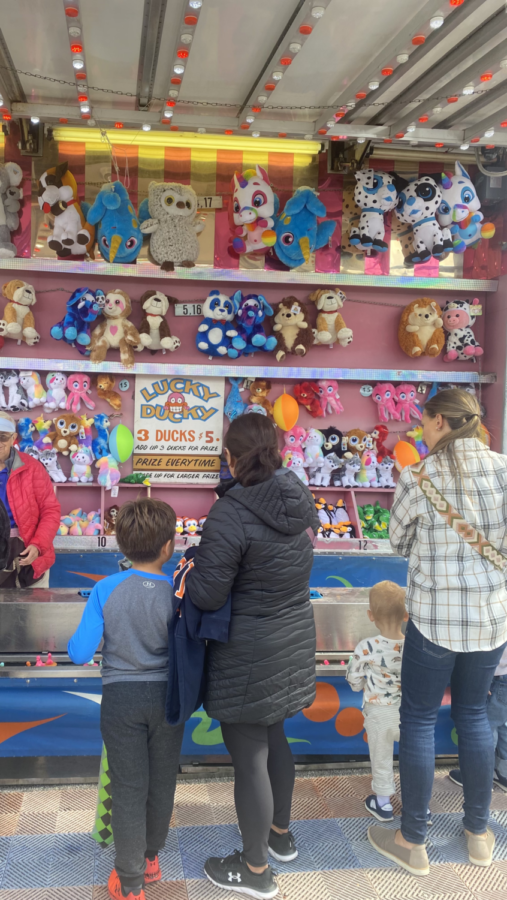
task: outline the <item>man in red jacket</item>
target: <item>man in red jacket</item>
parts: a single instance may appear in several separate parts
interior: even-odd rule
[[[0,587],[7,588],[39,586],[44,587],[48,586],[49,569],[56,560],[52,544],[60,523],[60,505],[55,496],[51,480],[44,466],[30,455],[17,451],[14,446],[17,438],[15,419],[0,410],[0,499],[4,505],[10,521],[10,546],[9,559],[5,569],[0,571]]]

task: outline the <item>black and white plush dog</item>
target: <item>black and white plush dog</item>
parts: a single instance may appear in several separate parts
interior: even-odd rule
[[[407,182],[396,175],[396,185],[398,189],[398,198],[395,215],[401,222],[412,225],[413,233],[413,252],[406,257],[405,264],[409,266],[426,262],[433,256],[438,259],[446,253],[452,250],[452,241],[449,228],[440,228],[435,216],[442,199],[442,190],[433,178],[427,175],[423,175],[413,182]]]

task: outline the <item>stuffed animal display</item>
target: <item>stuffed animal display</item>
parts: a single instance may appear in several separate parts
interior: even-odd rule
[[[103,313],[105,321],[101,322],[93,331],[90,344],[90,359],[94,362],[103,362],[106,358],[108,349],[118,349],[120,353],[120,360],[123,365],[131,368],[134,364],[134,349],[141,344],[141,338],[135,326],[129,321],[128,317],[131,313],[131,299],[123,290],[117,289],[107,293]]]
[[[448,228],[441,228],[436,219],[436,213],[442,200],[442,191],[431,176],[423,175],[413,182],[408,182],[396,175],[398,198],[395,214],[399,221],[411,225],[413,232],[413,252],[405,258],[405,264],[409,266],[426,262],[433,256],[438,259],[453,248],[451,234]]]
[[[196,341],[197,348],[211,358],[215,356],[226,356],[232,345],[232,339],[238,336],[238,332],[233,322],[234,316],[237,309],[237,303],[234,297],[230,298],[216,290],[212,290],[202,306],[203,320],[199,326]]]
[[[410,422],[411,418],[422,420],[422,413],[416,402],[417,393],[414,385],[410,384],[401,384],[396,387],[395,394],[395,398],[397,402],[397,412],[399,413],[401,421]]]
[[[305,381],[300,384],[295,384],[293,389],[295,397],[298,403],[304,407],[314,418],[321,417],[323,413],[318,383]]]
[[[397,207],[398,198],[394,175],[372,169],[366,169],[355,173],[356,185],[354,193],[355,204],[362,210],[358,226],[351,230],[349,240],[352,245],[359,246],[366,251],[373,250],[383,253],[388,250],[388,246],[384,239],[385,235],[384,215]]]
[[[49,412],[67,408],[67,397],[66,393],[67,381],[67,376],[60,372],[49,372],[46,377],[46,398],[44,404],[44,411]]]
[[[387,422],[391,419],[400,420],[400,415],[397,408],[396,401],[396,391],[394,387],[391,383],[384,383],[382,384],[377,384],[374,389],[372,394],[372,398],[378,407],[378,417],[381,423]]]
[[[76,346],[82,355],[87,354],[91,339],[91,325],[103,311],[105,304],[105,294],[101,289],[93,290],[86,288],[80,288],[73,292],[66,305],[66,316],[51,328],[50,335],[56,340],[61,340],[72,346]]]
[[[318,311],[316,327],[314,331],[314,343],[328,345],[331,349],[335,343],[339,343],[343,348],[347,346],[353,341],[353,333],[351,329],[347,328],[344,320],[339,311],[343,306],[347,296],[341,290],[324,290],[320,289],[309,295],[309,299],[314,302]]]
[[[332,414],[332,413],[339,414],[343,412],[344,408],[340,400],[339,387],[337,380],[320,380],[317,382],[322,411],[322,415],[325,417],[327,413]]]
[[[199,242],[196,236],[204,229],[204,222],[197,218],[197,195],[191,186],[177,183],[161,183],[151,182],[149,186],[149,197],[140,205],[139,214],[142,234],[150,234],[150,253],[153,259],[163,270],[173,271],[175,266],[193,267],[199,255]]]
[[[19,214],[23,192],[20,186],[23,178],[23,172],[20,166],[14,162],[8,162],[0,166],[0,259],[16,257],[17,249],[11,239],[12,233],[16,231],[19,226]]]
[[[386,540],[389,538],[389,532],[390,514],[388,510],[383,508],[377,500],[374,506],[371,504],[367,504],[357,507],[362,534],[364,538],[375,540],[381,539]]]
[[[168,349],[171,353],[182,345],[179,338],[171,335],[170,328],[166,318],[169,308],[170,302],[177,302],[175,298],[167,296],[160,291],[148,290],[142,296],[140,302],[144,314],[139,329],[141,345],[149,349],[152,356],[160,349],[164,355]]]
[[[463,253],[467,247],[477,247],[481,239],[491,239],[495,233],[495,227],[490,223],[482,225],[484,217],[481,211],[481,204],[474,186],[467,172],[459,161],[455,161],[455,174],[442,173],[440,186],[442,193],[442,199],[437,211],[437,220],[442,228],[449,228],[452,239],[452,248],[454,253]]]
[[[98,459],[95,464],[99,471],[97,482],[107,490],[109,490],[117,484],[120,480],[120,473],[116,459],[110,454]]]
[[[349,517],[346,504],[344,500],[340,499],[334,505],[327,502],[325,498],[318,498],[317,500],[313,494],[317,514],[320,522],[320,526],[317,535],[317,539],[326,541],[343,540],[349,540],[356,537],[356,530]]]
[[[122,409],[122,400],[120,394],[113,390],[115,386],[115,380],[112,375],[105,373],[97,376],[96,382],[97,388],[97,396],[101,399],[105,400],[114,410],[118,411]]]
[[[327,214],[326,207],[319,199],[315,191],[307,187],[300,187],[286,204],[283,212],[276,217],[274,229],[276,234],[274,249],[279,260],[290,268],[295,268],[308,262],[312,252],[325,246],[333,234],[336,227],[336,222],[328,220],[318,223],[317,218],[324,218]]]
[[[296,298],[291,296],[283,299],[278,305],[274,320],[273,331],[277,334],[278,344],[276,355],[277,362],[283,361],[288,353],[300,356],[305,356],[308,350],[313,343],[313,333],[309,320],[308,311],[305,305],[299,302]]]
[[[271,187],[267,173],[262,166],[256,165],[254,169],[247,169],[244,173],[235,172],[231,184],[232,202],[229,206],[229,220],[231,231],[233,235],[232,248],[239,255],[249,253],[263,254],[276,243],[276,234],[273,229],[274,223],[274,216],[278,209],[278,200]]]
[[[81,204],[78,195],[76,180],[68,168],[68,162],[62,162],[56,166],[48,169],[40,177],[38,185],[38,200],[41,211],[50,215],[54,221],[53,232],[48,241],[48,247],[56,252],[58,258],[81,257],[88,255],[93,259],[93,246],[95,238],[95,227],[86,222],[85,214],[89,208],[89,204]]]
[[[436,301],[424,298],[413,301],[404,308],[400,320],[398,332],[398,339],[401,349],[412,358],[423,356],[436,357],[441,353],[445,343],[445,337],[443,329],[442,310]]]
[[[273,407],[267,395],[272,390],[272,383],[268,380],[257,380],[252,382],[249,389],[250,391],[249,404],[260,406],[270,418],[272,418],[273,412]]]
[[[39,406],[44,406],[46,399],[46,393],[42,385],[40,377],[37,372],[25,371],[19,372],[19,383],[26,393],[28,401],[28,407],[32,409]]]
[[[61,535],[82,536],[95,536],[102,533],[102,527],[100,523],[100,510],[94,511],[87,514],[80,508],[71,511],[68,515],[60,517],[60,525],[57,534]]]
[[[390,383],[383,383],[375,386],[371,397],[378,406],[378,413],[381,424],[393,419],[399,421],[410,422],[411,418],[422,419],[422,412],[416,402],[417,392],[414,385],[405,383],[395,387]],[[386,429],[380,443],[388,434]],[[380,424],[377,429],[381,428]]]
[[[2,294],[9,301],[6,305],[3,314],[5,325],[2,329],[3,336],[17,340],[19,344],[23,340],[29,347],[39,342],[40,336],[36,330],[34,317],[30,307],[36,303],[36,296],[34,287],[26,282],[15,279],[4,284],[2,288]]]
[[[68,377],[67,386],[69,393],[66,404],[66,409],[70,410],[74,413],[79,413],[82,401],[88,409],[95,409],[95,402],[89,398],[91,381],[90,375],[78,373]]]
[[[87,214],[87,222],[96,227],[96,238],[102,258],[111,263],[135,263],[143,244],[143,238],[136,213],[129,197],[128,191],[120,181],[115,181],[103,185]]]
[[[442,314],[443,326],[447,334],[446,347],[447,351],[443,358],[444,362],[463,361],[475,361],[475,357],[483,355],[484,351],[474,336],[472,329],[475,323],[474,306],[479,308],[479,301],[477,297],[472,302],[465,300],[455,300],[447,302]]]
[[[237,303],[236,314],[236,322],[237,336],[232,339],[232,345],[228,350],[228,355],[232,358],[251,355],[258,351],[270,351],[275,349],[277,345],[277,339],[273,336],[267,336],[262,323],[267,316],[273,316],[273,310],[263,295],[250,294],[243,298],[241,291],[236,291],[233,300]]]

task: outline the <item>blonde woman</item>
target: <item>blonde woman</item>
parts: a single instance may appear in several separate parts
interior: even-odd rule
[[[442,391],[426,403],[422,421],[424,439],[430,452],[424,463],[402,470],[391,513],[390,536],[392,550],[409,558],[406,604],[409,616],[403,655],[401,683],[400,772],[403,808],[400,832],[373,825],[369,830],[370,843],[382,854],[416,875],[430,873],[425,845],[428,806],[434,778],[434,728],[446,687],[451,684],[451,714],[459,737],[459,758],[464,794],[464,827],[470,862],[484,867],[491,864],[495,837],[487,827],[494,769],[493,738],[486,711],[487,694],[507,640],[507,595],[503,556],[507,530],[507,457],[489,450],[480,439],[480,408],[475,397],[466,391],[455,389]]]

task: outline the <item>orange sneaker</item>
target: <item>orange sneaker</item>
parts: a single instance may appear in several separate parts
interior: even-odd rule
[[[149,884],[161,880],[162,876],[161,870],[160,868],[158,855],[157,854],[153,860],[146,858],[146,867],[144,879],[145,884]]]
[[[122,891],[120,879],[115,869],[113,869],[108,881],[108,889],[110,900],[146,900],[144,890],[141,889],[139,894],[134,894],[131,892],[125,897]]]

